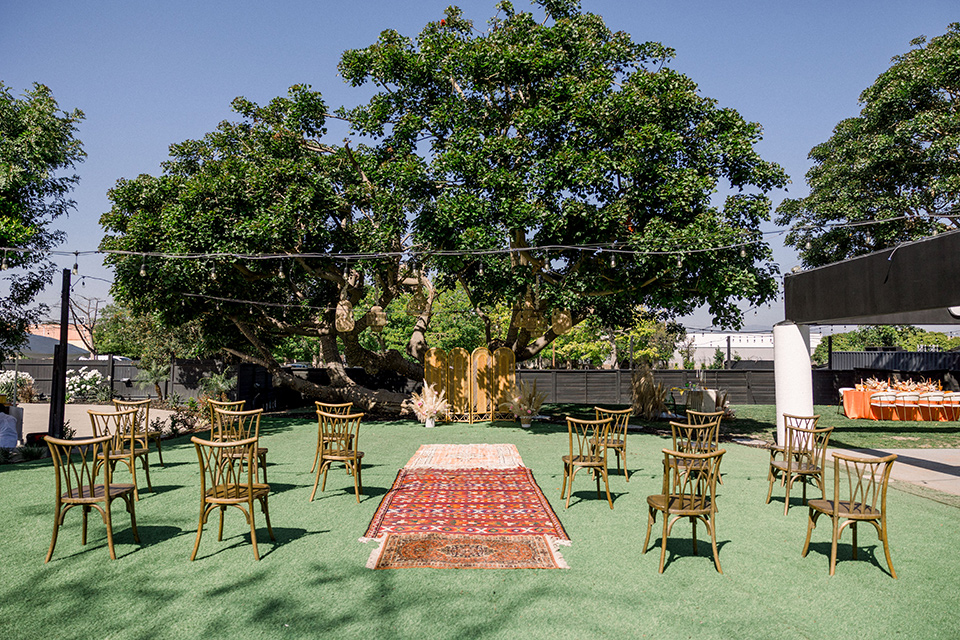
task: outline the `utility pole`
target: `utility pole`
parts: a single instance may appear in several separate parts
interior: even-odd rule
[[[65,383],[67,359],[69,314],[70,308],[70,292],[71,270],[63,269],[60,329],[60,343],[55,346],[52,380],[51,401],[48,429],[48,435],[57,438],[62,438],[63,434],[66,394]]]

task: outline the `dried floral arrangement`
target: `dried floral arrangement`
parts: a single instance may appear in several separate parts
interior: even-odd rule
[[[424,382],[424,384],[421,394],[412,393],[412,407],[415,414],[420,421],[424,422],[429,418],[434,418],[447,415],[450,409],[449,402],[445,399],[445,394],[443,390],[437,392],[433,385]]]
[[[508,401],[504,402],[500,405],[501,410],[505,410],[511,412],[516,418],[531,418],[539,413],[541,407],[547,396],[546,392],[538,392],[536,386],[536,381],[530,387],[521,380],[511,393]]]

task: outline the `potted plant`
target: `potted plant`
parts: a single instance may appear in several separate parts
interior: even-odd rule
[[[445,398],[445,394],[443,390],[437,392],[432,385],[425,382],[421,394],[412,393],[412,404],[414,413],[421,422],[425,422],[427,428],[435,427],[436,417],[441,414],[446,415],[449,411],[449,403]]]
[[[523,428],[529,428],[532,422],[533,417],[538,414],[547,394],[537,392],[536,381],[530,387],[521,381],[510,394],[508,401],[501,404],[501,408],[511,412],[519,420]]]

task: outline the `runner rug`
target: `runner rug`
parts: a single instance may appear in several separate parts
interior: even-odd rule
[[[374,540],[379,543],[367,563],[368,568],[568,568],[557,546],[571,544],[562,525],[513,445],[424,445],[398,474],[391,489],[384,497],[362,541]]]

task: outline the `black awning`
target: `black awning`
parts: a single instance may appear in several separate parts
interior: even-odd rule
[[[960,231],[953,231],[919,241],[795,274],[789,274],[784,278],[785,319],[804,324],[960,324]],[[949,311],[953,306],[956,316]]]

